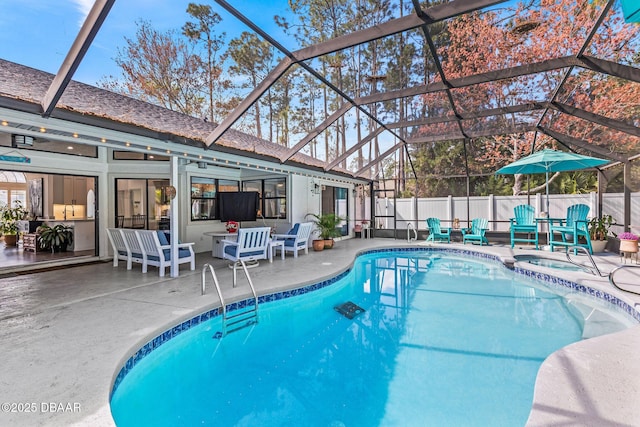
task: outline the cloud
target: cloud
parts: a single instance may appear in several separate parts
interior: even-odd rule
[[[79,27],[81,27],[94,4],[94,0],[70,0],[75,5],[76,9],[80,12],[81,16],[79,20]]]

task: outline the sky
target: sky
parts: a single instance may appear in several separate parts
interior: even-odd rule
[[[93,0],[0,0],[0,58],[56,74],[93,4]],[[250,30],[218,4],[211,0],[116,0],[107,18],[72,79],[93,85],[106,76],[119,76],[120,72],[114,61],[119,48],[125,47],[125,37],[134,38],[136,30],[136,22],[143,19],[150,22],[155,29],[162,31],[173,29],[177,31],[191,18],[186,12],[187,5],[191,2],[210,5],[223,18],[217,32],[227,32],[227,41],[245,31]],[[286,47],[295,51],[296,46],[287,45],[285,35],[273,24],[273,16],[287,14],[287,0],[266,1],[262,0],[228,0],[230,4],[251,20],[266,30]]]

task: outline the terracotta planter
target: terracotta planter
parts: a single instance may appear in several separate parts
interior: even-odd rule
[[[6,246],[16,246],[17,242],[17,235],[13,234],[14,235],[4,235],[4,241]]]
[[[334,240],[332,239],[326,239],[322,242],[324,242],[324,249],[329,249],[333,248],[334,242]]]
[[[630,253],[634,253],[638,252],[638,241],[636,240],[620,240],[620,249],[619,247],[620,252]]]
[[[323,250],[325,245],[324,240],[314,240],[313,239],[312,244],[314,251],[321,251]]]

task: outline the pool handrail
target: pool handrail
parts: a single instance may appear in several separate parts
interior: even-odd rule
[[[413,240],[418,240],[418,235],[417,231],[414,226],[413,223],[409,222],[407,224],[407,242],[409,242],[409,243]],[[414,236],[412,239],[410,232],[413,231]]]
[[[616,272],[626,268],[640,268],[640,265],[624,264],[626,265],[621,265],[612,270],[609,275],[609,282],[616,288],[622,291],[632,293],[638,295],[640,295],[640,293],[622,288],[616,283],[613,277]]]
[[[579,245],[573,245],[568,247],[567,248],[566,257],[569,262],[579,267],[588,269],[591,273],[600,277],[605,277],[606,275],[601,273],[592,256],[588,249],[586,247]],[[576,262],[572,260],[569,249],[574,249],[575,251],[579,251],[584,252],[587,256],[592,266],[590,267]]]
[[[204,265],[201,274],[201,290],[203,296],[206,292],[206,273],[207,269],[211,272],[217,294],[221,304],[222,316],[222,338],[229,332],[232,332],[247,326],[258,323],[258,299],[256,291],[244,260],[238,260],[242,267],[247,278],[254,300],[254,308],[239,312],[236,314],[228,315],[225,301],[215,272],[212,266],[208,263]],[[235,325],[242,322],[246,322],[245,324],[231,330],[227,330],[227,326]],[[247,317],[238,318],[250,313],[254,313]],[[233,319],[238,319],[231,322],[228,322]]]

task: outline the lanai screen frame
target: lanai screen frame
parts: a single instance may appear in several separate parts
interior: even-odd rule
[[[583,150],[611,160],[617,164],[623,164],[625,168],[625,227],[630,223],[630,189],[627,182],[631,161],[638,158],[634,155],[628,157],[614,153],[584,140],[551,129],[543,124],[543,119],[551,112],[559,112],[640,138],[640,128],[632,124],[603,116],[568,105],[556,99],[572,70],[578,67],[640,84],[640,69],[585,54],[589,44],[616,1],[609,0],[602,8],[581,49],[573,55],[455,78],[448,78],[439,60],[437,49],[429,30],[429,25],[504,2],[487,0],[457,0],[424,9],[418,0],[412,0],[414,13],[381,24],[291,52],[225,1],[215,1],[283,53],[285,58],[203,142],[212,150],[220,138],[251,105],[293,65],[298,65],[343,97],[345,104],[279,158],[281,163],[286,163],[316,136],[352,108],[357,108],[380,126],[375,132],[389,132],[397,139],[397,143],[351,174],[356,179],[378,179],[370,176],[372,168],[399,150],[405,151],[415,178],[416,174],[407,144],[419,144],[423,142],[461,140],[466,145],[471,138],[512,133],[535,132],[533,152],[538,134],[550,136],[570,151]],[[316,57],[413,29],[421,29],[441,82],[391,91],[385,91],[361,97],[350,97],[305,62]],[[565,69],[565,76],[547,100],[511,106],[503,109],[466,112],[460,110],[452,95],[452,90],[484,82],[494,82],[516,76]],[[444,92],[453,114],[442,118],[430,117],[428,121],[434,124],[452,122],[457,126],[457,131],[413,139],[403,138],[397,130],[417,123],[386,123],[370,114],[365,107],[370,104],[433,92]],[[50,115],[116,0],[96,0],[72,47],[42,101],[43,118]],[[471,132],[465,129],[462,122],[471,118],[487,117],[491,115],[534,110],[544,111],[536,125],[508,128],[484,129],[480,132]],[[345,173],[340,165],[348,156],[373,137],[368,134],[348,150],[324,165],[323,171]],[[466,176],[470,176],[465,157]]]

